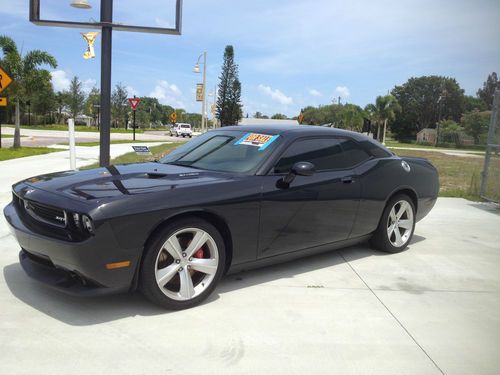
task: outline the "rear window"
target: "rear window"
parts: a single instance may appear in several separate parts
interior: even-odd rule
[[[181,128],[190,128],[190,125],[181,125]]]

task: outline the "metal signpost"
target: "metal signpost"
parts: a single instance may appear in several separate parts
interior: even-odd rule
[[[166,28],[130,25],[119,23],[113,23],[113,0],[100,0],[100,22],[75,22],[69,21],[41,19],[40,14],[40,5],[42,0],[30,0],[30,22],[42,26],[52,26],[59,27],[100,29],[102,34],[101,53],[101,94],[100,105],[101,113],[100,136],[100,166],[108,166],[110,159],[110,123],[111,115],[110,111],[111,97],[111,68],[112,46],[112,30],[164,34],[177,35],[181,35],[182,4],[182,0],[176,0],[176,7],[175,28]],[[87,9],[92,6],[85,0],[74,1],[70,4],[78,8]]]
[[[500,119],[498,115],[500,108],[500,89],[497,88],[494,94],[493,104],[490,121],[487,144],[486,148],[484,164],[482,175],[480,191],[480,196],[486,200],[500,204],[500,162],[498,157],[493,157],[493,163],[492,160],[492,154],[494,153],[498,155],[500,148]]]
[[[134,95],[134,98],[129,98],[128,100],[132,108],[133,112],[133,141],[135,141],[136,127],[136,109],[138,105],[140,102],[140,98],[136,98]]]

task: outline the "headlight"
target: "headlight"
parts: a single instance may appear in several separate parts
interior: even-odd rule
[[[87,215],[83,215],[81,216],[84,229],[86,229],[90,234],[94,234],[94,226],[92,220]]]

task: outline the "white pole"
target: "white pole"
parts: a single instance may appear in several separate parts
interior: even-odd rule
[[[69,141],[70,161],[70,169],[75,171],[76,167],[76,162],[75,141],[75,128],[74,119],[69,119],[68,121],[69,137]]]

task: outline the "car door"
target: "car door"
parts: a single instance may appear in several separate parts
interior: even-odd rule
[[[261,206],[259,245],[258,256],[262,258],[348,239],[356,217],[360,197],[361,187],[353,170],[355,166],[370,158],[369,154],[359,148],[356,156],[349,150],[355,142],[349,138],[324,137],[297,139],[286,149],[273,169],[264,179]],[[316,172],[311,176],[297,176],[287,189],[277,183],[290,169],[293,163],[305,161],[315,164]]]

